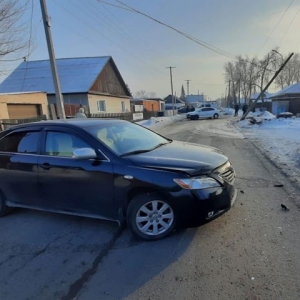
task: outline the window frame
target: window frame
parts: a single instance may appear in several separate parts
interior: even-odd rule
[[[121,103],[121,111],[124,112],[126,111],[126,105],[125,101],[122,100]]]
[[[97,100],[97,111],[100,112],[106,112],[106,100]],[[100,103],[103,103],[103,106],[104,110],[101,110],[100,107]]]
[[[42,135],[40,143],[40,156],[43,157],[48,157],[59,159],[74,159],[71,157],[65,156],[61,156],[47,155],[46,152],[46,142],[47,132],[60,132],[70,134],[76,136],[76,137],[81,139],[90,146],[91,149],[95,150],[96,153],[98,158],[103,162],[107,161],[111,161],[110,160],[104,152],[98,147],[98,143],[97,140],[95,145],[95,138],[91,136],[92,140],[79,132],[67,127],[63,128],[60,126],[58,126],[49,125],[43,129]]]
[[[0,150],[0,154],[8,154],[27,155],[40,155],[41,151],[42,133],[42,128],[38,127],[34,127],[36,128],[24,128],[13,130],[12,130],[5,135],[3,136],[1,136],[0,140],[2,140],[14,134],[19,133],[24,133],[37,132],[39,135],[37,145],[37,149],[36,153],[17,152],[3,151]]]

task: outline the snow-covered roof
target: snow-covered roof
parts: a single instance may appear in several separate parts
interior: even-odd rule
[[[271,98],[276,98],[274,97],[282,96],[286,94],[300,94],[300,83],[296,83],[294,84],[293,84],[289,86],[288,86],[276,93],[272,94]]]
[[[74,93],[87,92],[90,88],[111,57],[109,55],[104,57],[93,57],[56,59],[56,61],[62,93]],[[26,61],[21,63],[0,85],[0,93],[10,93],[23,92],[42,91],[51,94],[55,92],[49,60],[42,60],[40,61]]]
[[[266,99],[270,98],[275,94],[266,92],[264,94],[264,99]],[[261,92],[258,92],[258,93],[251,95],[250,99],[252,100],[256,100],[258,96],[259,96]]]

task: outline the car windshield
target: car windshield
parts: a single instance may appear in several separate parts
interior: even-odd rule
[[[154,132],[136,124],[129,122],[116,122],[116,123],[87,127],[84,129],[87,131],[108,147],[111,150],[116,154],[120,156],[123,156],[131,154],[136,154],[153,150],[159,147],[171,142],[171,140],[165,138],[159,135]]]

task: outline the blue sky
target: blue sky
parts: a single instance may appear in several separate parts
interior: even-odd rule
[[[207,49],[179,34],[139,14],[104,4],[96,0],[46,0],[52,23],[52,34],[56,57],[112,56],[117,65],[120,72],[133,93],[142,90],[149,92],[155,92],[158,97],[166,97],[170,92],[170,79],[168,66],[174,66],[173,73],[173,80],[174,90],[179,96],[182,83],[187,93],[186,79],[190,80],[190,94],[205,93],[211,100],[220,97],[225,93],[224,64],[232,59],[220,55]],[[142,12],[198,39],[235,55],[244,55],[262,57],[269,51],[277,46],[281,54],[286,55],[291,52],[300,52],[300,0],[201,0],[159,0],[124,0],[123,2]],[[47,59],[48,55],[42,21],[39,1],[33,0],[33,9],[32,32],[34,51],[29,55],[29,60]],[[31,4],[23,21],[28,24],[27,28],[29,36],[31,19]],[[8,73],[19,63],[9,62],[0,66]],[[113,0],[106,1],[119,6],[123,6]],[[275,93],[275,89],[269,91]]]

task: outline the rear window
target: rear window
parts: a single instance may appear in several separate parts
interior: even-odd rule
[[[29,154],[37,154],[38,150],[38,144],[40,133],[41,132],[16,132],[4,137],[0,140],[0,152],[26,153]]]

